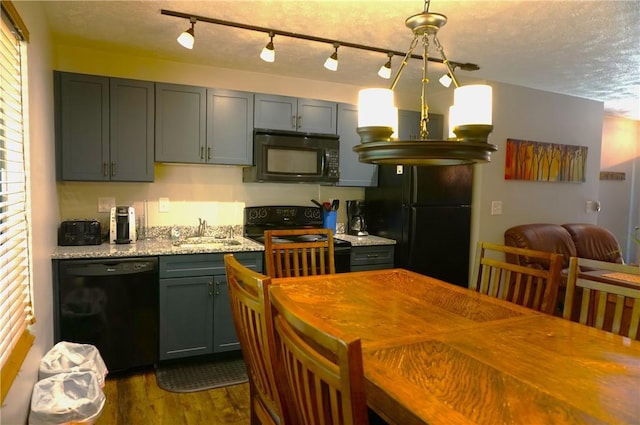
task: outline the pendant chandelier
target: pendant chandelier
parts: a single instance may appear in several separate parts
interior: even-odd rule
[[[423,12],[407,18],[405,24],[413,32],[414,37],[389,89],[378,88],[361,90],[359,94],[358,109],[358,133],[362,142],[352,149],[358,153],[360,162],[379,164],[424,165],[453,165],[489,162],[491,154],[498,149],[495,145],[488,143],[488,135],[493,131],[492,118],[492,87],[480,84],[460,86],[454,72],[454,66],[449,62],[437,37],[438,30],[447,23],[447,17],[441,14],[429,12],[430,0],[426,0]],[[393,135],[398,122],[397,113],[393,99],[393,91],[408,61],[419,42],[423,43],[420,138],[408,140],[397,140]],[[427,75],[429,58],[428,49],[432,42],[441,56],[440,62],[447,66],[448,75],[455,86],[454,97],[454,105],[449,108],[449,126],[454,136],[447,139],[429,139],[428,129],[429,111],[427,100],[427,86],[429,81]]]

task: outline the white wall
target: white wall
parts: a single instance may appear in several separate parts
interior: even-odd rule
[[[0,411],[0,423],[7,425],[26,424],[32,388],[36,380],[40,360],[53,344],[51,253],[56,244],[56,228],[59,222],[55,184],[54,161],[54,146],[52,58],[47,24],[36,3],[30,2],[13,2],[30,32],[30,40],[27,50],[29,92],[28,96],[29,108],[29,134],[31,171],[30,176],[32,193],[31,204],[31,231],[32,243],[34,303],[36,322],[33,329],[36,336],[34,346],[30,351]]]
[[[625,174],[624,180],[604,180],[600,182],[599,200],[601,204],[601,210],[597,215],[597,223],[609,229],[616,237],[620,243],[626,262],[631,263],[638,263],[638,245],[630,237],[635,233],[635,237],[640,238],[640,232],[635,231],[635,227],[640,225],[640,121],[607,115],[604,119],[602,143],[603,147],[600,165],[602,171],[610,171]]]

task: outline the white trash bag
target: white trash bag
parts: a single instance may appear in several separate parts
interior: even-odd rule
[[[104,387],[105,382],[105,378],[108,372],[105,364],[96,347],[90,344],[81,344],[63,341],[58,343],[48,351],[42,359],[40,363],[38,378],[40,380],[63,372],[82,371],[93,371],[96,373],[100,387]]]
[[[98,382],[97,375],[92,370],[82,372],[75,372],[61,373],[38,381],[34,387],[31,402],[31,409],[29,417],[29,425],[93,424],[99,417],[105,404],[106,398]]]

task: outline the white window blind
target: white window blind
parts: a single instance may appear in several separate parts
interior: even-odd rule
[[[28,166],[25,132],[24,78],[26,75],[24,50],[25,46],[23,24],[11,3],[3,0],[0,40],[0,278],[0,335],[1,397],[3,401],[34,339],[28,328],[33,321],[31,302],[31,283],[30,262]]]

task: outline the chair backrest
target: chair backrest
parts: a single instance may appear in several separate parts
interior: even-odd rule
[[[502,299],[549,314],[554,314],[558,295],[558,288],[561,277],[562,255],[550,252],[539,251],[478,241],[474,264],[473,277],[470,288],[481,293]],[[507,255],[522,256],[532,259],[535,264],[549,264],[549,268],[528,267],[508,262],[503,258]]]
[[[265,231],[264,236],[266,273],[271,277],[293,277],[313,275],[331,274],[335,273],[335,266],[333,236],[331,229],[316,229],[294,229],[272,230]],[[285,240],[292,237],[301,240],[294,242],[278,242],[278,238]],[[322,236],[323,240],[318,240],[317,236]],[[307,235],[309,240],[304,240]]]
[[[271,289],[271,298],[278,355],[278,361],[285,372],[288,385],[300,424],[307,425],[331,424],[336,425],[359,425],[368,423],[361,344],[360,339],[343,338],[336,332],[328,333],[315,327],[301,318],[300,307],[296,306],[275,284]]]
[[[231,253],[224,256],[229,295],[234,323],[239,339],[250,382],[252,425],[257,417],[260,424],[287,424],[286,412],[283,408],[276,380],[275,361],[275,344],[271,309],[268,296],[268,288],[270,284],[270,278],[245,267]]]
[[[575,257],[571,257],[570,262],[563,317],[570,320],[576,320],[583,324],[638,340],[640,340],[638,329],[640,321],[640,267]]]

